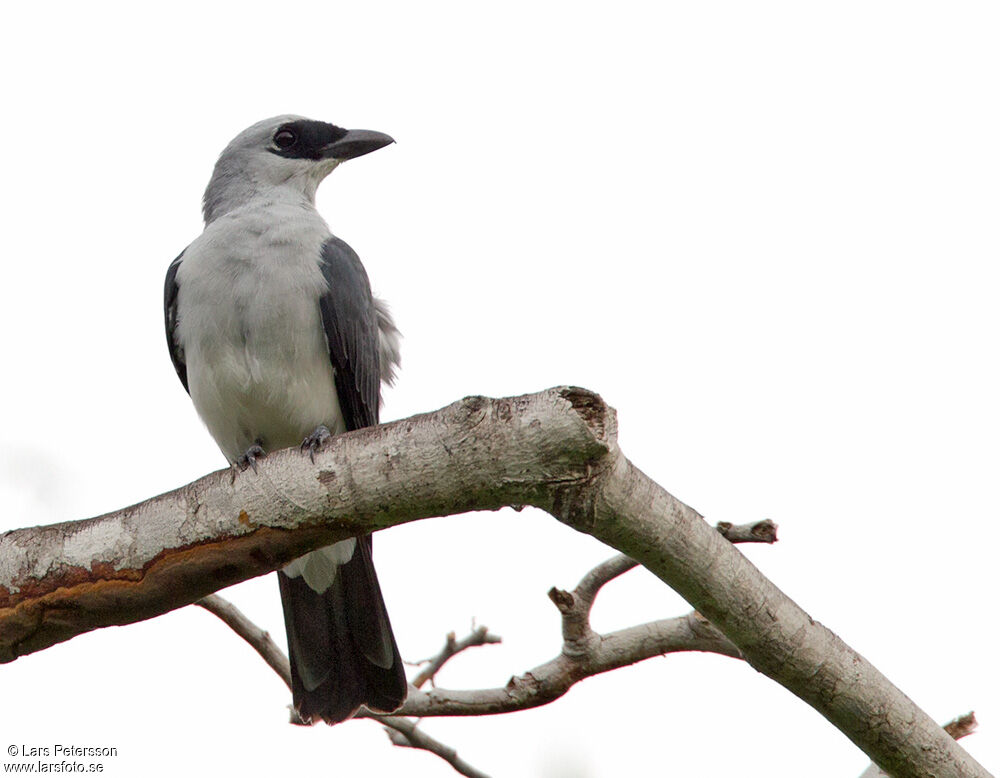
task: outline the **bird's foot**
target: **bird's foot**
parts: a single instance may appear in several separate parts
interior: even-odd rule
[[[235,464],[241,471],[245,471],[248,467],[252,468],[255,473],[257,472],[257,460],[262,459],[266,457],[266,453],[259,443],[255,443],[247,449],[246,452],[237,459]]]
[[[319,425],[312,433],[303,440],[300,449],[303,453],[308,450],[311,462],[315,463],[315,453],[333,436],[327,427],[323,425]]]

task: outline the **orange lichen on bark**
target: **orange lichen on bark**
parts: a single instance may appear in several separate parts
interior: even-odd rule
[[[16,594],[7,593],[0,605],[0,664],[96,628],[132,623],[193,602],[205,595],[250,577],[276,569],[309,547],[311,533],[297,532],[293,542],[286,531],[261,527],[248,535],[163,551],[141,569],[116,569],[106,562],[96,562],[88,569],[77,567],[18,583]],[[329,536],[330,528],[316,528],[315,534]]]

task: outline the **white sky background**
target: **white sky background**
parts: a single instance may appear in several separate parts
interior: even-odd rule
[[[384,421],[439,407],[468,394],[513,395],[568,382],[597,390],[619,411],[622,448],[643,470],[712,521],[777,520],[781,543],[742,549],[785,592],[870,660],[939,722],[975,708],[982,731],[963,742],[987,767],[1000,765],[1000,688],[996,666],[996,543],[1000,376],[997,353],[1000,13],[991,2],[505,4],[493,13],[471,3],[239,3],[201,7],[54,3],[7,8],[0,33],[3,250],[0,304],[4,420],[0,453],[0,529],[98,515],[181,485],[225,464],[174,375],[163,340],[162,281],[167,265],[200,231],[200,197],[220,149],[247,124],[284,111],[393,134],[398,144],[339,168],[320,190],[318,205],[335,233],[355,246],[404,333],[404,368],[383,412]],[[0,667],[0,743],[116,745],[105,775],[247,774],[451,774],[436,757],[393,747],[372,722],[306,729],[286,726],[288,693],[271,671],[214,617],[191,607],[139,625],[101,630]],[[494,776],[729,775],[852,777],[868,760],[816,712],[751,668],[721,657],[685,654],[585,681],[553,706],[500,718],[426,721],[426,729]],[[559,651],[559,622],[545,590],[571,586],[610,550],[533,510],[427,520],[378,535],[376,560],[403,656],[423,659],[475,619],[504,636],[504,645],[468,651],[440,674],[442,686],[496,686]],[[598,601],[595,626],[606,630],[686,612],[684,602],[640,570],[610,586]],[[224,593],[284,643],[277,587],[269,576]]]

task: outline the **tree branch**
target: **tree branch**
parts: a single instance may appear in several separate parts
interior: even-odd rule
[[[288,658],[274,642],[267,631],[261,629],[249,619],[232,603],[217,595],[210,595],[194,603],[218,617],[253,648],[277,674],[291,691],[290,664]],[[485,774],[473,767],[458,756],[456,750],[438,741],[418,728],[416,723],[398,715],[387,716],[368,712],[368,716],[377,720],[385,726],[394,745],[405,746],[428,751],[448,762],[458,773],[473,778],[490,778]],[[292,723],[299,724],[303,723],[293,711]]]
[[[562,387],[529,396],[499,399],[471,397],[436,412],[338,436],[316,456],[315,466],[295,450],[270,455],[255,473],[216,472],[178,490],[96,519],[11,531],[0,536],[0,661],[8,661],[95,628],[148,618],[192,602],[220,588],[278,568],[310,550],[350,536],[422,518],[515,505],[533,505],[635,559],[677,591],[724,633],[753,667],[786,687],[825,716],[887,772],[915,776],[987,776],[987,772],[933,721],[868,662],[786,596],[698,514],[645,476],[618,450],[616,415],[598,396],[580,388]]]
[[[564,653],[520,675],[512,677],[504,687],[473,690],[455,690],[436,688],[426,691],[412,689],[398,714],[417,717],[444,716],[470,716],[505,713],[529,709],[550,703],[562,696],[576,683],[584,678],[613,670],[664,654],[685,651],[709,651],[739,658],[739,652],[706,620],[694,612],[685,616],[655,621],[596,637],[593,647],[584,654],[568,656]]]
[[[443,744],[430,736],[417,726],[416,722],[399,716],[370,715],[385,726],[390,740],[394,745],[404,747],[411,747],[431,752],[443,759],[453,767],[459,774],[473,778],[489,778],[489,776],[470,765],[457,754],[456,750]]]
[[[768,518],[758,522],[741,525],[735,525],[729,522],[718,522],[716,528],[728,541],[735,543],[777,543],[777,524]]]
[[[583,611],[584,618],[589,619],[589,614],[595,599],[601,588],[611,581],[639,565],[636,561],[624,555],[618,555],[600,564],[587,573],[574,590],[573,595],[584,607]],[[550,599],[559,607],[558,599],[565,601],[564,593],[554,596],[555,588],[549,592]]]
[[[972,734],[978,726],[974,711],[970,711],[969,713],[962,715],[943,725],[943,727],[950,736],[957,740]]]
[[[489,633],[487,626],[478,626],[470,634],[461,640],[456,640],[455,632],[450,632],[446,637],[445,644],[439,653],[426,661],[427,666],[414,677],[411,682],[416,688],[420,688],[429,681],[433,684],[434,677],[447,661],[457,654],[471,647],[501,643],[502,639],[499,636]]]
[[[212,594],[198,600],[195,604],[214,614],[256,650],[263,659],[277,674],[291,690],[291,677],[290,664],[287,657],[272,639],[267,631],[261,629],[244,615],[235,605],[218,595]]]
[[[972,734],[976,729],[978,725],[974,712],[970,712],[958,717],[943,725],[943,729],[953,738],[957,740]],[[887,773],[880,769],[877,765],[873,763],[866,768],[866,769],[858,778],[883,778],[887,776]]]
[[[395,730],[389,737],[394,744],[429,750],[444,759],[463,775],[483,775],[458,757],[455,750],[429,737],[405,716],[480,715],[530,709],[556,700],[582,679],[667,653],[683,651],[711,651],[738,658],[740,652],[699,614],[643,624],[608,635],[598,635],[590,629],[588,616],[596,596],[604,585],[637,565],[633,560],[620,555],[603,562],[587,573],[572,593],[553,588],[548,594],[562,615],[565,640],[561,656],[509,681],[505,689],[418,691],[452,656],[470,647],[501,642],[482,625],[459,642],[451,632],[443,648],[413,680],[406,704],[390,717],[361,709],[355,717],[372,718]],[[266,632],[255,625],[234,605],[218,595],[209,595],[195,603],[219,617],[259,653],[291,689],[289,661]],[[293,713],[292,723],[301,723]],[[577,633],[588,637],[580,641]]]
[[[504,687],[472,690],[454,690],[435,688],[428,692],[412,689],[398,714],[418,717],[483,715],[515,712],[545,705],[561,697],[580,680],[666,654],[685,651],[708,651],[740,659],[740,651],[702,616],[696,612],[680,617],[646,623],[604,635],[593,632],[589,622],[589,614],[597,594],[604,585],[636,566],[636,562],[621,554],[598,565],[586,574],[572,593],[552,587],[548,594],[561,614],[564,643],[560,655],[522,674],[512,677]],[[371,715],[363,711],[359,715]]]

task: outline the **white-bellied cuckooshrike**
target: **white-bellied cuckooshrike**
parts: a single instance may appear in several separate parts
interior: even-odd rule
[[[332,234],[313,203],[318,185],[340,162],[372,152],[394,142],[387,134],[347,129],[295,116],[281,116],[259,122],[238,135],[222,152],[204,195],[205,231],[169,266],[165,284],[165,322],[171,359],[202,420],[230,462],[245,469],[269,451],[296,445],[312,453],[332,434],[378,424],[381,382],[391,382],[398,362],[398,333],[384,304],[372,296],[367,274],[355,251]],[[278,572],[290,654],[294,705],[303,720],[336,723],[349,717],[362,705],[383,713],[397,709],[406,696],[406,678],[372,562],[372,536],[364,535],[308,553]]]

